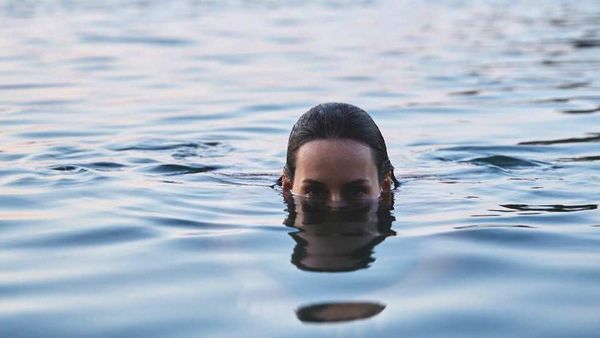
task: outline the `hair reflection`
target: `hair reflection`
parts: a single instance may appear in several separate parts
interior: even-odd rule
[[[391,228],[392,223],[395,219],[391,213],[393,202],[393,196],[391,193],[378,199],[362,201],[342,208],[332,209],[326,207],[321,203],[300,196],[290,195],[284,196],[288,209],[288,216],[283,223],[299,230],[289,234],[296,242],[291,261],[300,270],[322,272],[337,272],[352,271],[369,267],[369,264],[375,260],[372,255],[374,247],[384,241],[386,237],[396,235]]]
[[[362,319],[366,319],[374,316],[385,310],[385,305],[369,302],[348,302],[344,303],[327,303],[315,304],[301,307],[295,311],[298,319],[303,322],[308,323],[341,322]]]

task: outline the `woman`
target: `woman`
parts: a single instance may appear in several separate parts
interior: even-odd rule
[[[391,189],[396,188],[399,184],[393,173],[394,168],[389,159],[385,142],[379,129],[367,112],[355,106],[344,103],[324,103],[314,107],[301,116],[294,126],[289,137],[286,163],[281,177],[278,182],[283,188],[284,194],[302,197],[314,203],[334,208],[341,208],[351,206],[357,202],[374,200],[380,197],[387,198]]]

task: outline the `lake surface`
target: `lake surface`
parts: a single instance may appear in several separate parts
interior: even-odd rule
[[[597,337],[600,330],[600,10],[599,1],[422,1],[194,1],[0,1],[0,337],[274,337]],[[310,107],[326,101],[350,102],[369,111],[383,132],[401,187],[395,191],[393,204],[386,209],[329,219],[326,227],[302,225],[311,216],[296,201],[285,201],[275,182],[284,163],[287,138],[294,121]]]

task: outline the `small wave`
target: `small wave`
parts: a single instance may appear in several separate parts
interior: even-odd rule
[[[167,142],[161,141],[151,140],[123,146],[109,146],[109,149],[116,151],[129,151],[133,150],[152,151],[169,150],[183,148],[191,148],[195,149],[200,148],[214,147],[220,145],[222,142],[204,142],[200,143],[188,142]]]
[[[561,112],[568,114],[588,114],[598,112],[600,112],[600,106],[597,107],[588,109],[580,109],[568,110],[564,110]]]
[[[449,95],[456,96],[474,96],[480,94],[481,91],[479,90],[464,90],[462,91],[457,91],[449,93]]]
[[[366,82],[370,82],[375,80],[375,78],[371,76],[357,75],[349,75],[347,76],[340,76],[333,78],[336,80],[346,82],[354,82],[359,83]]]
[[[501,225],[495,224],[474,224],[472,225],[467,225],[455,226],[454,229],[458,230],[471,229],[492,228],[520,228],[533,229],[537,228],[535,226],[518,224],[499,224]]]
[[[84,165],[84,167],[97,170],[111,170],[123,168],[128,166],[119,163],[113,162],[95,162]]]
[[[50,168],[51,170],[63,172],[85,172],[88,171],[84,168],[79,166],[73,165],[54,165],[50,166]]]
[[[189,39],[185,39],[170,37],[144,36],[113,36],[92,34],[82,35],[82,41],[88,43],[98,43],[121,44],[131,44],[154,45],[164,47],[174,47],[191,45],[195,42]]]
[[[440,151],[465,152],[469,152],[474,154],[508,152],[541,152],[544,150],[537,147],[519,147],[511,145],[506,146],[500,145],[495,145],[493,146],[458,146],[440,149]]]
[[[518,145],[549,145],[558,144],[575,143],[596,142],[600,141],[600,133],[592,133],[593,136],[577,138],[570,138],[550,140],[543,140],[533,141],[519,142]]]
[[[581,157],[564,158],[560,158],[556,161],[567,162],[585,162],[600,161],[600,156],[585,156]]]
[[[155,216],[150,216],[145,219],[153,224],[164,227],[172,228],[202,230],[221,230],[226,229],[237,228],[234,224],[227,224],[210,222],[206,221],[192,220],[180,218],[171,217]]]
[[[594,210],[598,208],[597,204],[571,205],[563,205],[559,204],[547,205],[539,205],[517,204],[504,204],[499,206],[510,209],[521,211],[533,211],[556,212],[571,212],[589,210]]]
[[[40,238],[12,241],[6,245],[10,247],[46,248],[67,247],[77,247],[118,244],[119,243],[147,239],[155,236],[154,232],[145,228],[126,226],[121,227],[111,226],[111,227],[63,232],[56,234],[47,234]]]
[[[560,89],[573,89],[585,87],[589,86],[593,83],[587,82],[569,82],[571,83],[566,83],[558,86],[555,88]]]
[[[593,39],[584,38],[580,39],[576,39],[571,42],[572,46],[579,49],[582,48],[596,48],[600,47],[600,39]]]
[[[175,175],[192,174],[213,171],[217,170],[221,168],[220,166],[213,166],[205,165],[207,166],[195,165],[197,166],[174,164],[161,164],[159,165],[155,165],[145,169],[146,172],[168,175]]]
[[[24,83],[20,84],[16,84],[0,85],[0,90],[4,91],[5,90],[21,90],[38,89],[59,88],[72,86],[74,84],[66,83]]]
[[[523,159],[515,157],[500,155],[491,155],[493,156],[481,157],[459,162],[465,163],[469,163],[479,165],[489,165],[500,168],[505,169],[512,169],[532,167],[539,166],[544,163],[538,161]]]
[[[271,173],[241,173],[227,174],[223,173],[219,175],[212,178],[218,181],[227,184],[242,186],[268,186],[273,187],[275,183],[279,177],[279,174]]]
[[[92,162],[94,163],[80,164],[59,164],[53,165],[49,167],[51,170],[63,172],[85,172],[91,170],[107,171],[112,170],[123,168],[128,166],[119,163],[113,162]]]

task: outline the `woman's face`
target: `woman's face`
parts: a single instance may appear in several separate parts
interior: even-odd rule
[[[389,172],[385,177],[383,181],[379,182],[377,169],[370,148],[363,144],[353,140],[345,139],[324,139],[307,142],[298,149],[296,160],[296,168],[293,182],[284,176],[282,187],[296,195],[301,195],[311,199],[322,201],[332,207],[342,207],[360,200],[376,199],[384,192],[388,192],[391,188],[391,180]]]

